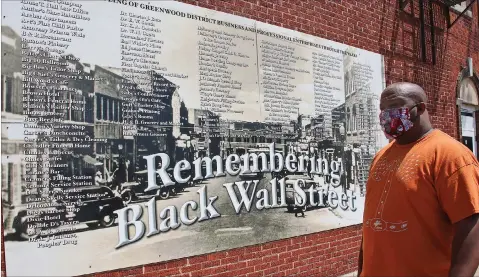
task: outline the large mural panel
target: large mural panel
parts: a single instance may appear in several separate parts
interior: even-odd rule
[[[8,276],[72,276],[180,258],[267,242],[361,223],[369,164],[377,151],[387,143],[378,125],[378,100],[384,85],[383,56],[335,42],[252,20],[172,1],[23,1],[2,1],[2,203],[7,271]]]

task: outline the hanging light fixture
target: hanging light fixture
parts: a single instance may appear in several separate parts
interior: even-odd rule
[[[471,57],[468,57],[467,60],[468,76],[469,77],[473,77],[473,71],[474,73],[473,66],[473,61]]]

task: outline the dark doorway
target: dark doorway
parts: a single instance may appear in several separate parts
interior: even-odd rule
[[[473,138],[471,137],[464,137],[463,135],[462,139],[462,143],[471,150],[472,153],[474,151],[473,146]]]

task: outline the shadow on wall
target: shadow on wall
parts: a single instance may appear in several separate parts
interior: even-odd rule
[[[434,3],[429,6],[429,0],[423,0],[424,18],[424,50],[422,46],[421,23],[419,1],[410,1],[404,10],[400,10],[399,1],[396,1],[395,9],[391,9],[390,1],[384,0],[382,6],[380,32],[378,39],[381,54],[385,55],[385,72],[387,79],[387,85],[400,81],[414,82],[422,86],[425,90],[429,99],[429,113],[434,124],[440,128],[445,128],[440,124],[447,124],[438,119],[438,115],[456,118],[455,93],[444,93],[455,91],[455,84],[447,80],[455,80],[460,69],[458,63],[456,71],[452,72],[446,68],[451,69],[451,63],[457,61],[457,53],[469,53],[478,46],[473,45],[474,35],[472,27],[468,33],[469,45],[455,45],[453,49],[447,45],[456,38],[448,32],[446,20],[441,7]]]

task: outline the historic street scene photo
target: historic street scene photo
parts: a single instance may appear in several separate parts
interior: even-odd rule
[[[133,15],[114,8],[106,13],[119,12],[121,48],[110,50],[99,42],[92,46],[82,36],[99,36],[85,14],[75,19],[85,30],[70,31],[72,39],[56,40],[48,35],[35,35],[36,29],[25,21],[11,20],[10,25],[2,25],[2,95],[2,209],[9,274],[26,275],[44,272],[52,276],[61,276],[88,273],[191,256],[278,240],[361,223],[369,168],[375,154],[385,143],[378,122],[378,93],[383,81],[372,73],[381,71],[381,58],[351,47],[335,44],[322,48],[311,43],[313,50],[258,30],[258,38],[251,31],[188,21],[185,31],[197,30],[198,41],[184,54],[195,59],[175,57],[177,48],[188,43],[153,19],[143,25],[141,32],[127,31],[131,24],[140,24]],[[34,258],[32,269],[23,267],[25,260],[23,252]],[[35,10],[21,16],[32,18]],[[184,22],[170,15],[172,22]]]

